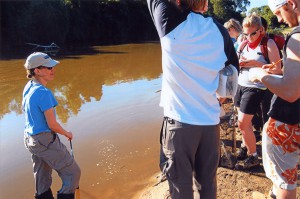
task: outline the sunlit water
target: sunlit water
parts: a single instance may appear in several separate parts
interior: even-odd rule
[[[73,145],[74,156],[83,171],[80,183],[80,199],[131,198],[146,185],[148,178],[158,171],[159,134],[162,117],[162,109],[158,106],[159,102],[161,83],[161,53],[159,44],[155,43],[144,44],[124,45],[116,46],[94,47],[94,54],[63,57],[53,57],[61,62],[57,67],[54,81],[48,83],[48,87],[53,91],[59,103],[56,109],[60,123],[74,134]],[[6,61],[0,60],[0,199],[33,199],[34,187],[30,154],[25,148],[23,142],[23,134],[24,118],[21,110],[22,90],[27,81],[25,71],[23,67],[25,57],[21,60],[10,60]],[[60,181],[55,171],[52,189],[55,194],[60,187]],[[70,147],[66,139],[61,137],[65,144]]]

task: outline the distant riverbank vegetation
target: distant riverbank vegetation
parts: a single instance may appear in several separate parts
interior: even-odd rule
[[[140,42],[158,40],[158,36],[154,26],[147,7],[146,0],[0,0],[1,29],[0,40],[1,44],[0,51],[1,55],[5,52],[16,52],[20,49],[26,47],[26,43],[32,43],[44,45],[48,45],[53,42],[61,47],[70,48],[77,46],[100,45],[107,45]],[[247,0],[210,0],[207,14],[214,16],[221,24],[233,17],[241,21],[245,15],[246,8],[251,2]]]
[[[20,47],[21,48],[28,43],[33,43],[47,45],[53,42],[60,46],[66,46],[70,47],[84,45],[106,45],[130,42],[134,42],[157,39],[157,34],[155,30],[146,5],[146,1],[107,1],[85,0],[33,0],[29,1],[19,0],[0,1],[1,23],[1,52],[15,50]]]

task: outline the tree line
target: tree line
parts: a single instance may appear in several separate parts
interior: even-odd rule
[[[100,45],[106,45],[133,42],[138,42],[158,40],[158,36],[154,26],[147,7],[146,0],[21,0],[0,0],[1,29],[0,40],[1,46],[0,53],[8,51],[14,52],[28,43],[35,43],[43,45],[49,44],[53,42],[61,46]],[[250,0],[210,0],[207,14],[213,16],[221,23],[223,23],[231,18],[235,18],[241,22],[245,15],[246,7],[250,4]]]
[[[79,0],[50,0],[12,1],[0,1],[1,25],[1,50],[13,50],[17,47],[22,47],[25,43],[49,44],[53,42],[61,46],[87,45],[94,44],[102,45],[146,40],[150,40],[156,38],[156,32],[153,26],[152,18],[150,18],[148,9],[144,1],[113,1]]]

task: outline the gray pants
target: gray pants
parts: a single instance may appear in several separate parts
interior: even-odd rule
[[[59,138],[56,133],[41,133],[37,135],[30,136],[25,133],[24,140],[26,148],[31,152],[31,156],[33,164],[33,170],[35,182],[36,194],[39,195],[43,193],[49,189],[52,183],[52,169],[56,170],[58,174],[62,181],[62,187],[59,191],[59,193],[69,194],[70,193],[74,193],[75,189],[79,187],[79,182],[81,171],[79,167],[74,159],[70,154],[67,149],[65,145],[61,143]]]
[[[216,173],[219,161],[219,144],[220,134],[218,125],[207,126],[191,125],[182,123],[169,118],[165,118],[161,134],[161,148],[160,167],[162,171],[166,176],[169,183],[170,192],[172,199],[194,199],[193,186],[193,177],[201,185],[201,189],[198,191],[200,195],[201,199],[215,199],[217,190]]]

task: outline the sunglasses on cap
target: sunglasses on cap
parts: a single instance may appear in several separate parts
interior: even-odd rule
[[[53,68],[54,67],[49,67],[41,66],[36,67],[39,69],[47,68],[45,69],[52,70]]]
[[[250,36],[251,37],[255,36],[259,30],[258,28],[257,30],[249,34],[243,33],[242,34],[246,37]]]

